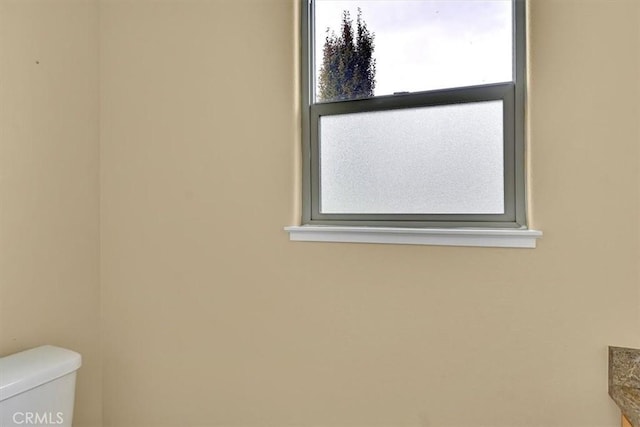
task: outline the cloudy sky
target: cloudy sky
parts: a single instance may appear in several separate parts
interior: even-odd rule
[[[418,91],[508,81],[512,79],[511,53],[512,49],[511,0],[315,0],[316,32],[316,65],[319,70],[327,27],[339,34],[342,10],[348,10],[355,22],[358,6],[362,11],[362,16],[370,31],[375,33],[376,83],[375,95],[383,95],[403,91]]]

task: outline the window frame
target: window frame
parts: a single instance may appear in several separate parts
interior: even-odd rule
[[[449,228],[464,227],[487,228],[526,228],[525,134],[526,58],[526,0],[513,0],[513,82],[451,88],[373,97],[364,99],[317,103],[313,102],[315,91],[313,74],[315,69],[313,47],[315,30],[314,26],[313,5],[314,0],[301,0],[301,69],[302,137],[302,225],[309,225],[418,228]],[[319,127],[320,117],[343,114],[446,105],[460,103],[490,101],[503,100],[503,141],[504,195],[505,210],[503,214],[329,214],[320,212],[320,188]]]

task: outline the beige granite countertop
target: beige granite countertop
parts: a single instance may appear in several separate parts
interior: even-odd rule
[[[609,347],[609,394],[618,406],[623,414],[631,423],[633,427],[640,427],[640,350],[636,349],[617,347]]]

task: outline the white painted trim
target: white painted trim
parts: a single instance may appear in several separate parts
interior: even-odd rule
[[[433,245],[456,246],[494,247],[525,248],[535,248],[537,239],[542,237],[542,232],[537,230],[523,229],[491,229],[457,228],[435,229],[376,227],[326,226],[304,225],[302,226],[291,226],[283,228],[288,232],[291,241],[336,242],[365,243],[395,244]]]

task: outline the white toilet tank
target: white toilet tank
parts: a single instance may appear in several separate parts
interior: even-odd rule
[[[46,426],[71,427],[72,423],[75,388],[76,372],[81,365],[81,355],[73,351],[49,345],[46,345],[0,358],[0,427],[13,427]]]

